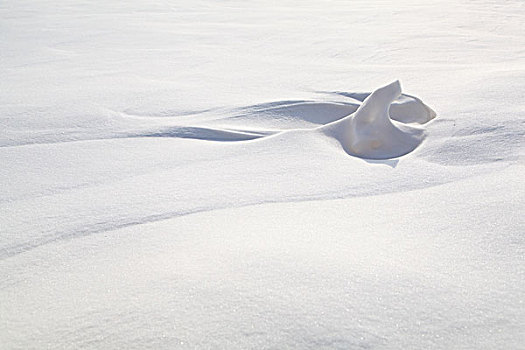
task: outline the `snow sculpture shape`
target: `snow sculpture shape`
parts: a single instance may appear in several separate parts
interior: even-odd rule
[[[385,159],[398,157],[413,151],[423,140],[425,136],[423,129],[397,121],[391,119],[389,113],[390,104],[401,95],[401,87],[398,80],[376,90],[367,97],[355,112],[341,119],[321,127],[320,130],[326,134],[333,137],[339,141],[343,148],[349,155],[371,159]],[[435,112],[431,111],[431,119],[435,117]]]

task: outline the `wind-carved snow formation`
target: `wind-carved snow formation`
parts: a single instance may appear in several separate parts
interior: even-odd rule
[[[282,134],[284,138],[291,132],[299,132],[304,129],[315,134],[320,133],[337,140],[348,155],[366,159],[387,159],[399,157],[411,152],[420,145],[426,135],[421,126],[435,118],[436,113],[416,97],[401,94],[401,83],[397,80],[387,85],[379,88],[371,93],[341,93],[344,97],[359,101],[362,100],[361,104],[346,102],[342,103],[302,101],[294,102],[280,101],[246,108],[247,113],[231,118],[225,118],[227,121],[219,127],[211,127],[206,124],[199,126],[178,126],[151,133],[141,133],[134,136],[189,138],[207,141],[218,141],[225,142],[246,141],[258,139],[263,140],[267,137]],[[274,127],[293,120],[297,123],[295,127],[281,125],[280,130],[269,130],[253,129],[259,124],[265,125],[265,118]],[[242,130],[238,129],[234,120],[241,123]]]
[[[387,85],[379,88],[371,93],[334,93],[352,98],[353,102],[338,103],[334,102],[290,101],[279,101],[268,104],[245,107],[246,113],[232,117],[224,118],[220,127],[211,127],[206,123],[200,126],[177,126],[153,132],[145,132],[129,136],[142,137],[161,137],[188,138],[209,141],[234,142],[260,139],[281,134],[285,137],[291,132],[301,132],[305,129],[315,134],[320,133],[337,140],[348,155],[366,159],[387,159],[399,157],[411,152],[420,145],[426,135],[421,126],[435,118],[436,113],[416,97],[401,94],[401,83],[397,80]],[[265,127],[268,122],[273,130],[254,129],[257,125]],[[294,126],[285,125],[295,121]],[[359,105],[356,101],[362,101]]]
[[[387,159],[401,156],[413,151],[423,140],[426,133],[419,127],[406,125],[403,121],[409,121],[423,124],[435,118],[436,113],[424,104],[426,113],[418,113],[412,109],[405,110],[407,117],[402,117],[395,121],[390,118],[389,110],[391,105],[401,94],[401,87],[398,80],[383,87],[377,89],[366,98],[356,112],[341,119],[321,127],[325,134],[333,136],[339,141],[346,152],[351,155],[369,159]]]

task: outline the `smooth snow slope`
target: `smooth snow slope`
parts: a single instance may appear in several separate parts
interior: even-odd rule
[[[0,3],[0,306],[0,344],[6,349],[49,348],[451,348],[520,349],[525,341],[523,246],[524,176],[525,44],[523,25],[525,5],[522,1],[276,1],[124,1],[6,1]]]
[[[4,261],[4,268],[11,272],[3,284],[2,316],[9,327],[4,339],[8,347],[99,348],[357,348],[398,349],[402,348],[485,349],[505,348],[520,349],[524,341],[523,278],[523,223],[519,212],[508,208],[524,206],[525,185],[515,176],[525,170],[522,164],[481,178],[475,177],[441,186],[394,194],[341,200],[270,204],[200,213],[56,243]],[[501,197],[511,185],[515,190]]]

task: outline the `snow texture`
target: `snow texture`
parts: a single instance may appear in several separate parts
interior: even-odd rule
[[[522,349],[525,342],[524,208],[525,67],[524,2],[520,0],[291,1],[132,0],[128,1],[5,0],[0,3],[0,349],[83,349],[270,349]]]

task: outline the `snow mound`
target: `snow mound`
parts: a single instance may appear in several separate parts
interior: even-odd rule
[[[435,118],[436,114],[429,108],[423,104],[424,109],[420,108],[421,104],[406,104],[403,113],[398,114],[396,120],[392,120],[389,113],[391,104],[401,96],[401,87],[398,80],[376,90],[366,97],[360,107],[353,113],[341,119],[318,128],[325,134],[335,138],[349,155],[371,159],[385,159],[399,157],[411,152],[420,145],[425,136],[424,130],[419,126],[407,125],[407,123],[414,123],[423,124]]]

